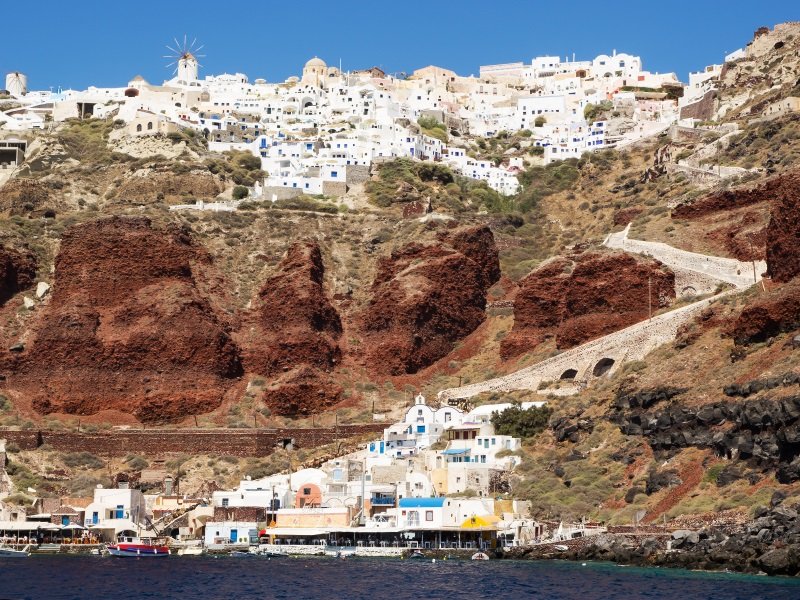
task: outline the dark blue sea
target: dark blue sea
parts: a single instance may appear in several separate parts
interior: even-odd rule
[[[0,559],[0,599],[89,599],[112,600],[151,599],[212,600],[255,599],[398,600],[405,599],[492,600],[525,598],[579,600],[604,599],[677,599],[752,600],[800,599],[800,579],[779,578],[626,567],[605,563],[582,563],[525,561],[440,561],[436,563],[410,560],[279,558],[189,557],[162,559],[118,559],[107,557],[33,556],[27,559]]]

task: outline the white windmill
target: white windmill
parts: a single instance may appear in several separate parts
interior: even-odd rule
[[[200,66],[198,59],[206,56],[198,53],[204,46],[196,46],[196,38],[189,45],[185,34],[182,46],[174,37],[174,47],[167,44],[166,48],[172,53],[163,56],[173,60],[167,66],[168,68],[174,66],[173,74],[175,74],[178,81],[186,83],[197,81],[198,77],[198,70]]]
[[[12,96],[19,98],[25,96],[27,93],[27,76],[20,72],[13,72],[6,75],[5,88],[9,93]]]

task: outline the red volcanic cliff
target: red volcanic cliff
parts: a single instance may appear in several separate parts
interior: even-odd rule
[[[105,410],[116,410],[132,414],[142,421],[170,421],[215,409],[242,372],[237,351],[223,323],[198,288],[197,273],[211,261],[207,253],[195,245],[188,234],[178,229],[163,231],[153,228],[148,219],[113,217],[73,227],[64,234],[55,266],[54,292],[49,304],[44,308],[23,353],[14,359],[6,386],[30,400],[39,413],[61,412],[86,415]]]
[[[308,414],[322,410],[337,402],[341,390],[330,382],[327,374],[340,362],[341,354],[338,341],[342,333],[342,324],[338,313],[329,300],[324,287],[324,266],[319,245],[312,241],[302,241],[292,245],[278,267],[278,272],[268,279],[260,290],[246,358],[247,370],[268,377],[281,375],[265,392],[265,399],[274,413],[285,415]]]
[[[17,293],[31,286],[35,280],[36,272],[36,262],[34,256],[28,252],[21,252],[0,246],[0,306]]]
[[[377,274],[372,286],[372,298],[361,317],[367,363],[374,372],[386,375],[397,375],[414,373],[447,355],[453,348],[453,344],[475,330],[485,320],[486,290],[498,280],[500,274],[497,250],[489,227],[473,227],[442,233],[439,244],[410,243],[380,260]]]
[[[772,201],[771,217],[766,232],[766,257],[769,273],[775,282],[787,282],[800,274],[800,169],[781,177],[782,185],[774,190],[770,197]]]
[[[800,328],[800,279],[795,280],[753,300],[743,309],[728,331],[737,345],[763,342],[783,332],[793,331]]]
[[[653,311],[668,304],[675,297],[673,273],[654,260],[646,260],[623,253],[589,253],[567,258],[559,257],[542,265],[520,282],[520,288],[515,300],[513,329],[501,344],[501,356],[505,359],[517,356],[533,348],[549,337],[555,336],[558,348],[569,348],[618,330],[647,318],[649,309],[648,288]]]

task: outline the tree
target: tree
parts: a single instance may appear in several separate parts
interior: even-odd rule
[[[535,119],[534,123],[535,127],[542,127],[546,122],[546,118],[543,116],[539,116]]]
[[[234,187],[232,192],[232,196],[234,200],[238,200],[246,198],[249,196],[249,190],[246,186],[238,185]]]
[[[552,411],[548,406],[537,407],[533,406],[524,410],[519,402],[514,402],[511,407],[502,412],[496,412],[492,414],[491,421],[498,435],[508,435],[521,438],[528,438],[538,434],[547,427]]]

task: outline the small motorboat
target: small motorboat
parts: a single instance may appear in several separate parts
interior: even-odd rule
[[[241,551],[235,550],[230,553],[231,558],[232,557],[241,558],[247,557],[248,558],[256,556],[254,553],[247,551]]]
[[[471,556],[471,560],[478,560],[485,561],[490,560],[490,558],[486,553],[482,552],[476,552]]]
[[[26,558],[30,556],[31,552],[30,551],[31,547],[30,543],[21,550],[19,550],[5,546],[0,545],[0,558]]]
[[[554,549],[560,552],[565,552],[569,549],[568,546],[560,544],[556,544],[558,545],[554,545]]]
[[[205,554],[205,549],[201,546],[188,546],[180,548],[177,552],[178,556],[197,556]]]
[[[410,554],[408,558],[411,559],[422,559],[426,558],[424,554],[420,551],[419,550],[415,550]]]
[[[115,544],[108,545],[107,549],[110,555],[118,557],[167,557],[171,554],[168,546],[155,544],[150,541],[132,537],[124,537]]]

